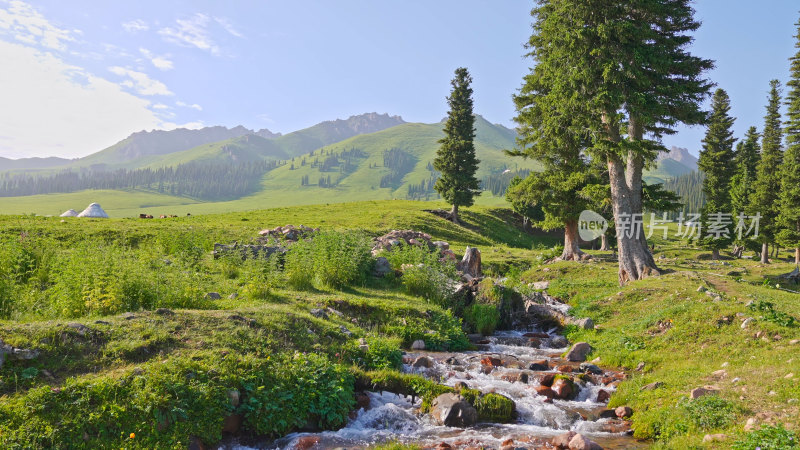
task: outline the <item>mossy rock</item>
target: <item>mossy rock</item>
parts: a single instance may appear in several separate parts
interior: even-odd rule
[[[493,393],[489,393],[479,397],[474,404],[478,412],[479,419],[483,421],[498,423],[509,423],[514,420],[515,410],[515,403],[510,399],[502,395]]]

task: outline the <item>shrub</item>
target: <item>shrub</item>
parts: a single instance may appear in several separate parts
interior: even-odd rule
[[[464,333],[461,324],[461,320],[456,317],[449,311],[440,312],[436,311],[428,311],[431,321],[415,320],[407,320],[403,318],[395,318],[386,328],[385,333],[400,337],[404,347],[409,347],[416,340],[424,340],[426,349],[435,350],[448,350],[452,351],[465,350],[471,348],[471,344]]]
[[[365,281],[373,261],[371,255],[371,241],[365,234],[354,232],[341,232],[329,231],[316,234],[312,240],[300,241],[292,246],[286,256],[286,272],[289,284],[298,289],[306,289],[314,285],[339,288]]]
[[[749,433],[734,443],[732,447],[735,450],[775,450],[794,449],[800,447],[797,434],[792,431],[787,430],[781,426],[762,426],[761,429]]]
[[[687,416],[694,426],[705,431],[724,428],[733,423],[740,409],[732,402],[715,395],[706,395],[693,400],[685,400],[678,406],[685,411]]]
[[[444,273],[435,267],[422,264],[406,268],[402,278],[404,286],[409,293],[420,296],[440,306],[447,307],[452,295],[454,288],[454,282]]]
[[[246,296],[251,299],[265,299],[269,297],[270,290],[274,288],[278,281],[280,274],[278,255],[272,255],[268,258],[264,259],[251,259],[246,261],[243,265],[244,274],[242,278],[244,282],[243,289]]]
[[[480,304],[476,303],[466,308],[464,314],[464,319],[471,329],[485,335],[489,335],[493,333],[500,321],[500,313],[494,305]]]

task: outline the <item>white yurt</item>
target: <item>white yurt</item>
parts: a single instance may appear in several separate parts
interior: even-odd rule
[[[91,203],[87,208],[77,215],[77,217],[102,218],[109,218],[108,214],[104,211],[98,203]]]
[[[77,217],[78,215],[77,211],[76,211],[73,209],[69,209],[60,215],[60,217]]]

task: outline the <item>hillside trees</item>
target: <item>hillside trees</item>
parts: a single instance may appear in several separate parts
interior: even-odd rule
[[[698,29],[689,0],[645,0],[637,2],[608,2],[601,0],[541,0],[533,10],[533,33],[527,45],[535,64],[524,80],[523,93],[528,102],[517,102],[517,108],[521,113],[544,101],[556,108],[568,108],[572,122],[586,129],[594,139],[589,150],[593,156],[607,162],[619,252],[619,282],[623,283],[659,273],[647,244],[641,222],[643,202],[642,193],[642,173],[645,163],[654,159],[657,152],[665,150],[661,142],[662,135],[672,134],[677,123],[702,124],[708,115],[700,109],[700,103],[708,94],[711,84],[702,74],[713,67],[713,62],[689,54],[687,47],[692,41],[690,33]],[[550,129],[562,126],[563,114],[551,114],[544,109],[541,118],[541,128]]]
[[[774,242],[775,236],[778,230],[778,218],[780,210],[779,195],[781,185],[780,172],[776,169],[781,167],[782,157],[782,138],[780,109],[780,82],[776,80],[771,80],[762,139],[762,152],[757,168],[756,178],[754,184],[754,191],[751,197],[749,209],[751,215],[760,214],[759,234],[757,239],[762,245],[761,262],[767,265],[769,254],[769,244]]]
[[[450,216],[453,223],[459,223],[458,212],[459,206],[471,206],[474,201],[474,197],[480,194],[480,183],[476,176],[479,161],[476,157],[473,140],[475,136],[472,91],[471,85],[472,79],[467,69],[462,67],[455,70],[455,76],[451,82],[452,88],[451,93],[447,100],[450,107],[444,129],[445,137],[439,140],[440,146],[433,164],[434,168],[441,173],[435,184],[435,188],[442,198],[452,205]]]
[[[712,250],[712,259],[719,260],[719,249],[726,247],[732,242],[733,230],[733,223],[731,212],[730,180],[735,171],[733,146],[735,141],[732,129],[734,118],[729,115],[730,107],[730,100],[728,94],[722,89],[716,89],[712,99],[712,110],[706,135],[703,141],[703,147],[699,156],[698,167],[705,175],[703,183],[703,191],[706,201],[702,211],[702,235],[698,241],[701,245]]]
[[[730,189],[732,212],[735,216],[746,211],[749,205],[751,196],[754,190],[754,182],[756,178],[760,150],[759,141],[759,137],[756,127],[750,127],[745,134],[744,140],[738,143],[736,148],[734,160],[735,172],[731,180]]]
[[[786,99],[788,119],[785,124],[786,148],[781,169],[781,184],[779,222],[783,228],[776,236],[778,242],[785,246],[795,249],[795,263],[800,265],[800,50],[790,59],[791,78],[788,84],[790,89]],[[798,28],[795,47],[800,49],[800,21],[796,24]]]

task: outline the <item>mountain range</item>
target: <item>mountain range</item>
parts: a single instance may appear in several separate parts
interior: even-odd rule
[[[177,196],[151,186],[103,191],[92,190],[3,198],[5,213],[31,212],[54,215],[69,208],[82,208],[84,203],[103,200],[105,209],[115,216],[134,215],[144,209],[179,205],[188,211],[217,212],[301,204],[396,198],[437,199],[432,185],[436,175],[431,166],[442,135],[443,123],[407,123],[400,117],[386,114],[368,113],[348,118],[322,122],[308,128],[283,135],[264,129],[255,131],[242,126],[230,128],[215,126],[196,130],[146,131],[134,133],[116,144],[88,156],[72,160],[57,158],[0,159],[0,172],[29,173],[45,176],[70,171],[89,174],[93,171],[155,169],[191,164],[243,164],[268,161],[275,162],[261,179],[259,190],[241,198],[216,202],[204,202],[199,199]],[[481,162],[477,176],[484,181],[493,176],[505,184],[517,173],[522,174],[540,167],[537,162],[508,156],[502,151],[515,147],[516,132],[502,125],[492,123],[476,115],[476,153]],[[684,149],[674,148],[660,159],[658,166],[647,173],[648,182],[658,182],[691,171],[697,160]],[[482,203],[504,204],[502,193],[485,192],[477,200]]]

